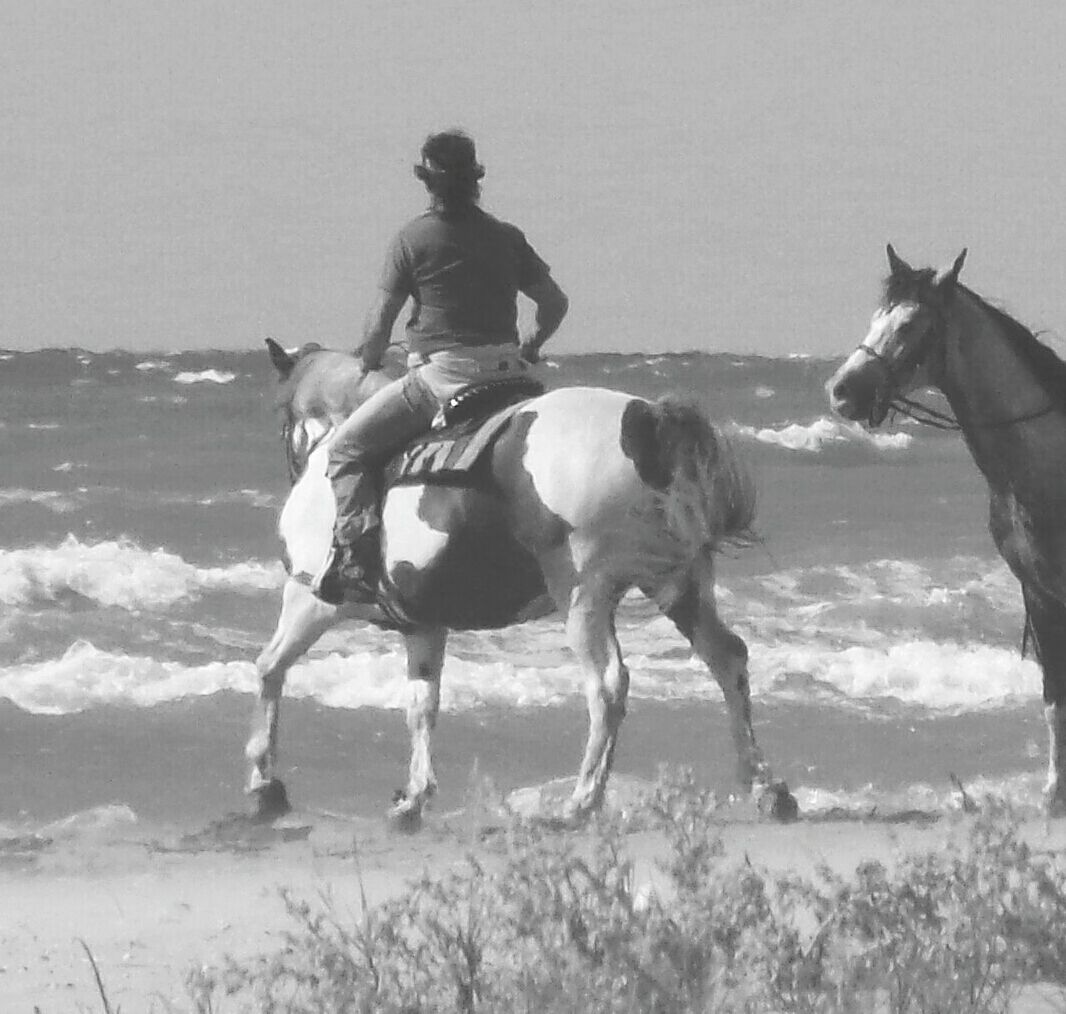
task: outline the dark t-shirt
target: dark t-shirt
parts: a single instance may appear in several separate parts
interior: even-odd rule
[[[517,339],[517,292],[531,287],[548,275],[549,269],[515,226],[500,221],[476,206],[457,214],[430,210],[403,226],[390,247],[380,285],[387,291],[413,297],[413,308],[406,329],[411,351],[427,354],[448,347],[515,343]]]

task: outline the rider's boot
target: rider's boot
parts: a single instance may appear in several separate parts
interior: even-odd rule
[[[323,566],[312,585],[312,590],[317,597],[332,605],[340,605],[345,602],[372,604],[378,600],[377,590],[381,572],[379,528],[375,526],[366,530],[353,542],[348,541],[341,543],[335,540]]]
[[[377,601],[377,590],[381,572],[380,549],[380,517],[378,481],[377,476],[367,471],[341,467],[331,477],[337,508],[332,547],[321,569],[312,582],[312,592],[328,604],[339,605],[344,602],[373,603]]]

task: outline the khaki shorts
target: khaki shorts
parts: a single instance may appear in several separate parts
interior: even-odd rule
[[[413,353],[408,357],[409,376],[433,396],[439,405],[443,405],[461,389],[471,384],[506,378],[527,373],[531,366],[520,357],[518,345],[509,344],[501,346],[467,347],[443,350],[428,356]]]

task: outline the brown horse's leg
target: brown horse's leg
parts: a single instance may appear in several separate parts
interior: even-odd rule
[[[341,611],[317,598],[306,585],[290,579],[283,588],[281,612],[274,635],[256,661],[260,687],[252,723],[252,731],[244,752],[250,764],[246,791],[256,798],[256,815],[265,821],[281,815],[289,809],[284,787],[274,773],[276,761],[280,702],[285,676],[290,666],[331,626],[340,618]]]
[[[567,816],[579,817],[599,807],[602,803],[620,728],[626,711],[629,677],[615,634],[614,614],[619,598],[619,589],[602,580],[582,580],[572,590],[567,623],[568,642],[583,669],[589,720],[588,739],[572,796],[567,808]]]
[[[747,646],[741,638],[726,627],[717,614],[712,560],[700,561],[681,591],[665,611],[712,673],[722,690],[729,715],[732,738],[737,755],[738,779],[745,792],[752,792],[761,810],[777,818],[786,820],[796,817],[797,805],[784,782],[775,780],[758,744],[752,727]]]
[[[431,738],[439,710],[440,696],[440,679],[447,637],[446,628],[423,628],[405,635],[409,688],[407,723],[411,738],[411,757],[407,788],[398,792],[390,813],[390,821],[397,830],[414,831],[420,826],[422,809],[426,801],[435,793],[437,784],[432,761]]]
[[[1049,738],[1048,776],[1044,791],[1045,805],[1049,814],[1056,816],[1066,814],[1066,605],[1023,582],[1023,593],[1035,650],[1043,674],[1043,694]]]

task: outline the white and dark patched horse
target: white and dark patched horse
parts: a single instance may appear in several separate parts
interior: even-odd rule
[[[826,384],[831,408],[844,417],[878,427],[892,409],[937,426],[960,429],[990,492],[990,531],[1000,553],[1021,584],[1028,626],[1042,671],[1044,699],[1050,746],[1045,802],[1050,814],[1066,813],[1066,364],[1020,323],[958,282],[966,250],[946,269],[913,269],[888,246],[889,272],[880,306],[875,311],[868,334]],[[953,417],[915,402],[907,395],[923,387],[937,387],[948,400]]]
[[[499,628],[557,610],[565,617],[568,642],[581,669],[589,715],[588,740],[564,818],[578,819],[601,804],[625,710],[629,677],[615,633],[615,611],[624,593],[636,587],[656,601],[712,672],[726,697],[741,786],[753,793],[763,813],[793,817],[797,807],[786,786],[773,778],[752,731],[746,645],[719,619],[715,598],[715,554],[722,546],[749,540],[754,508],[754,487],[726,440],[697,409],[671,401],[652,402],[606,389],[571,388],[552,391],[492,413],[486,428],[468,426],[456,442],[448,431],[431,431],[391,467],[382,508],[383,586],[405,642],[410,693],[407,718],[412,750],[407,784],[394,801],[390,818],[401,827],[417,828],[424,804],[436,790],[430,742],[439,709],[441,675],[448,630]],[[292,355],[268,339],[272,360],[279,374],[283,432],[293,485],[278,522],[289,570],[276,632],[256,663],[261,688],[247,751],[250,791],[262,819],[272,819],[288,807],[285,790],[275,773],[281,695],[287,670],[328,628],[346,619],[384,620],[375,606],[326,604],[312,594],[307,577],[319,570],[331,543],[335,505],[326,471],[330,434],[352,409],[390,380],[380,372],[364,372],[356,357],[310,345]]]

